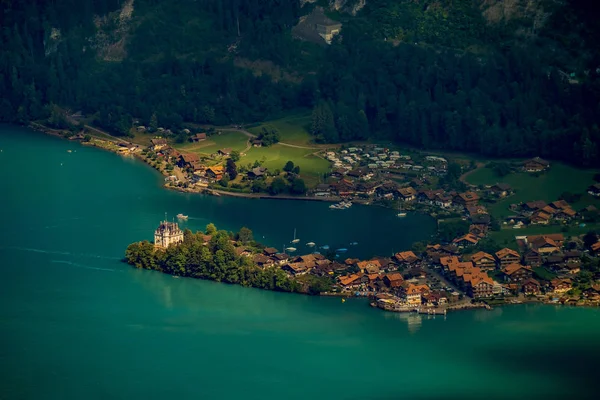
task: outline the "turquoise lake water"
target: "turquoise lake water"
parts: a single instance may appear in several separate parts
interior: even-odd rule
[[[189,214],[188,228],[201,230],[209,221],[224,229],[235,230],[246,224],[265,243],[278,247],[292,239],[294,227],[302,240],[346,248],[351,241],[359,242],[350,255],[364,257],[401,250],[433,233],[436,224],[423,214],[397,218],[392,211],[374,207],[355,207],[345,211],[329,210],[325,203],[269,200],[263,201],[176,193],[160,188],[162,177],[139,162],[16,127],[0,125],[0,222],[0,399],[167,399],[406,399],[595,398],[597,361],[600,356],[600,310],[546,306],[517,306],[449,314],[446,318],[387,313],[371,308],[364,302],[276,293],[189,279],[176,279],[156,272],[136,270],[119,261],[131,241],[149,239],[164,212]]]

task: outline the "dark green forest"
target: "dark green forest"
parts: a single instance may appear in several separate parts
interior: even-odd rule
[[[0,121],[21,122],[47,118],[53,105],[95,116],[95,124],[119,135],[127,134],[135,118],[147,125],[155,113],[159,124],[176,130],[185,122],[220,124],[256,122],[299,108],[312,109],[315,141],[332,142],[372,138],[393,140],[425,148],[445,148],[503,157],[540,156],[586,166],[600,165],[597,146],[600,140],[599,71],[597,11],[582,0],[571,0],[555,13],[533,42],[521,42],[512,35],[513,23],[489,27],[471,0],[370,0],[356,17],[338,13],[343,23],[342,35],[330,46],[319,46],[291,38],[291,28],[314,4],[301,9],[298,0],[181,0],[176,3],[160,0],[135,0],[133,16],[124,28],[115,17],[124,0],[93,0],[17,1],[0,1],[1,40],[0,57]],[[233,61],[237,59],[269,60],[272,64],[301,78],[273,80],[269,75],[256,76],[251,69],[237,67]],[[102,49],[121,41],[123,56],[116,60],[102,58]],[[101,24],[95,16],[113,16]],[[100,41],[98,31],[109,39]]]

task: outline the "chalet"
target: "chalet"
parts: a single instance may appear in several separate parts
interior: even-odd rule
[[[268,247],[264,249],[263,248],[263,253],[267,256],[271,257],[278,253],[277,249]]]
[[[158,151],[168,146],[167,141],[167,140],[163,138],[158,138],[154,139],[151,139],[152,146],[152,150],[157,151]]]
[[[596,197],[600,197],[600,183],[599,183],[589,186],[587,192],[591,195]]]
[[[267,168],[263,167],[256,167],[249,171],[247,175],[248,175],[248,178],[253,179],[260,178],[264,177],[267,171]]]
[[[600,252],[600,241],[596,242],[597,243],[592,244],[590,248],[592,253],[597,254]]]
[[[386,274],[383,278],[383,282],[387,287],[391,289],[395,289],[401,287],[404,282],[403,276],[399,273],[395,272],[397,273],[390,273]]]
[[[556,210],[561,210],[567,208],[571,208],[571,206],[564,200],[557,200],[559,201],[555,201],[549,204],[549,206]]]
[[[575,211],[571,208],[567,207],[557,211],[554,217],[557,220],[563,221],[567,221],[572,219],[576,217],[577,213],[576,211]]]
[[[236,247],[235,246],[234,251],[237,256],[241,256],[248,257],[252,255],[252,252],[246,248],[244,247]]]
[[[482,251],[479,251],[471,256],[471,260],[475,266],[483,270],[491,270],[495,269],[496,265],[495,258],[491,255]]]
[[[273,260],[265,255],[263,254],[257,254],[252,257],[254,263],[258,265],[260,267],[267,267],[271,265],[273,265]]]
[[[440,195],[438,194],[434,202],[435,205],[442,208],[450,208],[452,205],[452,198],[453,197]]]
[[[361,168],[357,169],[354,169],[348,172],[347,173],[346,175],[353,178],[359,179],[367,175],[367,171],[365,169]]]
[[[474,298],[488,298],[494,296],[494,282],[488,275],[484,273],[480,273],[470,277],[466,277],[465,281],[468,295]]]
[[[541,265],[542,263],[542,258],[540,254],[537,250],[532,248],[527,251],[524,255],[523,260],[526,265],[530,265],[533,267],[537,267]]]
[[[197,133],[190,138],[192,142],[198,142],[206,140],[207,136],[206,133]]]
[[[282,265],[288,262],[290,256],[284,253],[278,253],[272,256],[271,257],[275,264]]]
[[[523,292],[527,295],[536,295],[540,293],[540,289],[541,287],[540,283],[536,280],[532,278],[531,278],[524,280],[522,287],[523,288]]]
[[[490,190],[492,194],[502,198],[512,193],[512,189],[511,186],[505,183],[496,183],[495,185],[491,186]]]
[[[488,232],[488,225],[484,224],[471,224],[469,228],[469,233],[480,238],[482,238],[486,236]]]
[[[368,273],[379,273],[381,266],[379,260],[369,260],[367,261],[362,261],[357,263],[357,265],[361,272]]]
[[[346,175],[347,171],[345,169],[341,168],[337,168],[332,171],[331,176],[338,178],[342,178]]]
[[[220,156],[229,156],[231,154],[232,150],[231,148],[223,148],[218,150],[217,153]]]
[[[375,194],[376,189],[377,185],[374,183],[361,183],[363,182],[356,184],[356,193],[368,195],[372,195]]]
[[[410,305],[418,306],[422,304],[422,300],[424,295],[428,295],[430,291],[429,287],[426,285],[416,285],[410,284],[406,290],[405,297],[406,295],[406,302]]]
[[[510,264],[502,269],[502,271],[505,275],[505,280],[512,282],[521,282],[531,278],[532,276],[532,271],[530,267],[519,264]]]
[[[479,200],[481,199],[479,197],[476,193],[468,191],[470,192],[461,193],[455,196],[453,200],[457,205],[461,205],[465,207],[473,205],[476,205]]]
[[[402,188],[398,189],[399,198],[404,201],[412,201],[416,199],[416,196],[417,192],[411,187],[405,187],[407,188]]]
[[[600,301],[600,288],[592,287],[589,288],[583,291],[583,295],[586,300],[596,302]]]
[[[223,178],[224,168],[223,166],[211,166],[213,167],[208,167],[206,170],[206,176],[211,179],[216,180],[220,180]]]
[[[495,253],[496,258],[501,268],[513,264],[519,263],[521,258],[519,254],[515,251],[508,248],[504,248]]]
[[[555,293],[561,294],[566,292],[572,289],[572,281],[569,279],[553,279],[550,284],[550,287],[553,291]]]
[[[252,146],[255,147],[262,147],[263,143],[262,140],[258,139],[254,139],[253,141],[252,139]]]
[[[531,224],[542,225],[547,225],[550,221],[552,217],[551,216],[551,215],[541,210],[538,210],[531,215],[529,220]]]
[[[396,259],[398,263],[407,264],[412,264],[418,261],[419,261],[419,257],[416,256],[413,251],[406,251],[404,252],[400,252],[395,254],[394,258]]]
[[[581,270],[580,263],[576,263],[568,262],[570,263],[566,263],[564,267],[568,274],[573,275],[579,274]]]
[[[521,207],[523,211],[528,212],[534,212],[538,210],[540,210],[547,206],[547,203],[543,201],[539,200],[537,201],[533,201],[524,203]]]
[[[460,262],[457,256],[447,256],[443,257],[440,257],[439,261],[440,265],[444,268],[444,270],[448,271],[450,266],[453,265],[458,265]]]
[[[487,214],[487,211],[485,207],[481,205],[469,205],[465,207],[470,218],[472,218],[477,215]]]
[[[545,170],[549,168],[550,167],[550,163],[549,162],[538,157],[536,157],[529,160],[526,160],[523,164],[523,170],[527,172],[540,172]]]
[[[531,247],[535,247],[531,244],[536,241],[537,241],[541,238],[545,238],[553,240],[559,248],[562,248],[564,241],[564,235],[559,233],[557,234],[553,234],[537,235],[527,236],[526,239],[526,243]]]
[[[292,276],[298,276],[306,274],[309,270],[305,264],[301,263],[286,263],[281,269],[285,271],[287,273]]]
[[[376,192],[377,196],[390,199],[394,198],[396,194],[398,191],[398,184],[392,181],[385,181],[385,182],[378,187],[377,186]]]
[[[453,244],[459,247],[466,247],[470,246],[475,245],[479,242],[479,238],[476,236],[472,234],[469,233],[453,240]]]
[[[557,242],[547,236],[539,236],[532,240],[533,241],[528,241],[531,247],[536,250],[541,254],[549,254],[554,253],[560,251],[561,246],[559,246]]]
[[[194,164],[198,164],[200,161],[200,159],[198,155],[193,153],[184,153],[180,155],[180,156],[177,164],[182,168],[193,168]]]
[[[573,251],[569,251],[564,254],[564,261],[568,263],[580,263],[582,254],[581,252],[576,250],[571,250]]]
[[[363,275],[364,274],[360,273],[358,274],[354,274],[346,276],[340,276],[338,279],[341,286],[347,289],[359,287],[361,283],[361,279]]]

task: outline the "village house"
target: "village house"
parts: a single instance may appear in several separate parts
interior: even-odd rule
[[[216,180],[220,180],[223,178],[224,168],[223,166],[211,166],[213,167],[208,167],[206,170],[206,176],[211,179]]]
[[[530,265],[533,267],[537,267],[541,265],[542,263],[542,258],[540,254],[537,250],[532,248],[527,251],[523,256],[523,260],[526,265]]]
[[[207,136],[206,133],[197,133],[190,138],[192,142],[198,142],[206,140]]]
[[[413,306],[417,306],[422,305],[423,295],[428,295],[430,291],[429,287],[426,285],[416,285],[410,284],[406,289],[405,296],[407,304]]]
[[[416,196],[417,192],[411,187],[405,187],[407,188],[402,188],[398,189],[398,194],[400,199],[404,201],[412,201],[416,199]]]
[[[554,216],[555,219],[561,221],[567,221],[571,220],[577,216],[577,212],[572,209],[573,208],[567,207],[557,211]]]
[[[271,257],[278,253],[278,251],[277,249],[270,247],[268,247],[263,249],[263,252],[266,256]]]
[[[358,268],[361,272],[370,274],[373,273],[379,273],[380,271],[381,265],[379,261],[380,260],[373,259],[375,260],[362,261],[357,263]]]
[[[530,216],[530,223],[536,225],[547,225],[550,221],[552,216],[542,210],[539,210],[535,212]]]
[[[485,224],[471,224],[469,228],[469,233],[480,238],[482,238],[486,236],[488,232],[489,227]]]
[[[505,267],[509,265],[519,263],[521,258],[519,254],[515,251],[508,248],[504,248],[495,253],[496,258],[500,267],[501,268]]]
[[[505,280],[515,283],[524,281],[532,277],[532,271],[530,267],[519,264],[510,264],[502,269],[502,271],[505,275]]]
[[[600,241],[599,241],[595,243],[590,247],[590,249],[593,254],[597,254],[600,253]]]
[[[254,263],[260,267],[265,268],[274,264],[273,260],[271,258],[264,254],[257,254],[252,257]]]
[[[157,151],[158,151],[168,146],[167,141],[167,140],[163,138],[154,138],[156,139],[151,139],[152,146],[152,150]]]
[[[536,200],[538,201],[525,202],[527,203],[522,204],[521,208],[524,212],[528,213],[532,213],[538,210],[540,210],[548,206],[547,203],[541,200]]]
[[[418,261],[419,261],[419,257],[416,256],[413,251],[404,251],[406,252],[402,252],[396,253],[394,257],[398,263],[405,264],[412,264]]]
[[[200,162],[200,159],[198,155],[194,153],[182,153],[179,157],[178,163],[177,163],[179,167],[184,168],[194,168],[194,165]]]
[[[491,255],[482,251],[479,251],[471,256],[471,260],[474,265],[484,271],[487,270],[494,270],[496,266],[496,262],[495,258]]]
[[[460,248],[468,247],[471,246],[475,245],[479,242],[479,238],[476,236],[472,234],[469,233],[453,240],[453,244]]]
[[[600,197],[600,183],[599,183],[589,186],[587,192],[591,195],[596,197]]]
[[[462,193],[459,194],[454,197],[453,201],[458,205],[466,207],[476,205],[480,199],[479,195],[473,192],[469,191],[468,192]]]
[[[253,147],[262,147],[263,143],[261,139],[253,139],[252,142],[251,141]]]
[[[494,296],[494,282],[487,274],[483,273],[479,273],[471,276],[472,277],[465,276],[465,280],[467,288],[467,293],[470,297],[475,298],[486,298]]]
[[[490,190],[492,194],[493,194],[498,197],[502,198],[512,193],[512,189],[510,185],[505,183],[496,183],[495,185],[491,186]]]
[[[540,292],[541,285],[538,281],[532,278],[529,278],[524,281],[522,285],[523,291],[526,295],[538,295]]]
[[[305,264],[301,263],[286,263],[281,269],[287,273],[292,276],[298,276],[306,274],[309,270]]]
[[[385,286],[393,290],[400,288],[403,285],[404,281],[403,277],[400,273],[394,272],[393,273],[389,273],[385,275],[384,275],[382,280]]]
[[[289,261],[289,255],[288,255],[284,253],[276,253],[275,255],[271,256],[271,258],[274,262],[275,264],[279,265],[283,265]]]
[[[247,173],[249,179],[253,179],[260,178],[264,177],[267,171],[267,168],[263,167],[256,167],[249,171],[248,174]]]
[[[353,274],[346,276],[340,276],[338,279],[341,286],[346,289],[358,288],[359,287],[361,283],[361,279],[363,275],[364,274],[360,273],[358,274]]]
[[[556,278],[558,279],[553,279],[550,284],[550,286],[554,293],[559,294],[565,293],[570,290],[572,289],[572,281],[569,279],[560,279]]]
[[[244,257],[248,257],[252,256],[252,252],[248,249],[245,247],[236,247],[235,246],[234,251],[237,256]]]
[[[550,163],[549,162],[538,157],[536,157],[529,160],[526,160],[523,164],[523,170],[527,172],[540,172],[545,170],[549,168],[550,167]]]
[[[225,157],[225,156],[229,156],[231,154],[232,150],[231,148],[222,148],[224,149],[220,149],[217,151],[217,155]]]
[[[548,254],[559,252],[562,246],[559,246],[559,244],[549,236],[543,235],[533,237],[528,237],[527,241],[530,247],[534,249],[543,255]]]

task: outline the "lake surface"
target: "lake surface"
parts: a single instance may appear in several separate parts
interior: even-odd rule
[[[434,221],[420,214],[398,219],[392,211],[374,207],[354,207],[345,211],[329,210],[326,203],[208,197],[162,190],[162,177],[140,162],[15,127],[0,125],[0,222],[0,399],[100,399],[145,398],[213,399],[232,398],[261,399],[325,399],[592,398],[596,393],[596,367],[600,354],[600,310],[541,306],[519,306],[450,314],[446,318],[387,313],[372,309],[364,302],[276,293],[189,279],[177,279],[158,273],[133,269],[119,261],[129,242],[150,238],[164,212],[189,214],[189,229],[202,229],[210,221],[229,231],[248,225],[266,244],[278,247],[292,239],[294,227],[300,239],[345,248],[351,240],[359,242],[350,255],[364,257],[401,250],[433,233]]]

